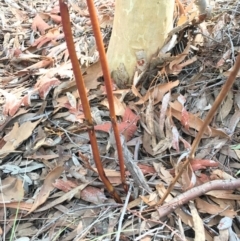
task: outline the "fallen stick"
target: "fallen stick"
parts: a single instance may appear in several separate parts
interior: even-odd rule
[[[240,188],[240,179],[231,179],[229,180],[215,180],[204,184],[193,188],[187,191],[173,199],[169,202],[162,206],[157,209],[158,212],[160,217],[161,218],[167,215],[172,212],[176,209],[180,207],[184,204],[191,200],[194,200],[195,198],[200,196],[212,190],[226,190]]]

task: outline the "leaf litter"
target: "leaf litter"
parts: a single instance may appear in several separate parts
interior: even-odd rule
[[[230,188],[231,184],[237,185],[240,166],[239,127],[239,112],[240,104],[238,79],[221,106],[211,124],[205,132],[195,158],[189,167],[182,175],[162,207],[153,208],[163,195],[181,166],[181,160],[186,157],[195,136],[232,68],[236,54],[239,50],[239,37],[237,25],[239,21],[239,5],[237,1],[210,1],[207,19],[200,23],[196,22],[202,9],[200,0],[196,6],[192,1],[177,1],[178,11],[174,28],[169,35],[166,44],[152,60],[146,72],[145,66],[142,74],[134,76],[134,85],[127,89],[119,90],[113,82],[114,104],[117,111],[119,129],[124,153],[127,179],[133,186],[131,200],[125,208],[116,203],[106,191],[102,182],[99,178],[93,159],[80,99],[77,90],[61,25],[61,19],[58,1],[7,1],[0,3],[1,9],[0,13],[2,29],[0,36],[0,170],[1,174],[0,207],[1,212],[0,233],[2,240],[41,240],[110,240],[115,238],[117,231],[121,233],[120,240],[184,240],[188,239],[205,240],[238,240],[240,236],[238,209],[240,197],[238,188]],[[109,113],[102,73],[85,1],[69,1],[76,52],[83,71],[85,84],[95,123],[100,153],[105,172],[122,197],[124,197]],[[105,44],[108,44],[114,13],[114,0],[95,0]],[[186,196],[189,189],[195,191],[200,194],[183,201],[181,194]],[[227,188],[220,190],[214,188],[204,193],[202,185],[223,186]],[[118,230],[120,219],[122,224]]]

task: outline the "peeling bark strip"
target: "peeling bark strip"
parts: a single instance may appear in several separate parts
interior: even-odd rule
[[[162,206],[157,209],[160,217],[161,218],[167,215],[172,212],[176,209],[180,207],[184,204],[191,200],[192,200],[210,191],[215,190],[227,190],[231,189],[231,190],[235,189],[240,188],[240,179],[237,179],[233,180],[217,180],[209,182],[197,187],[191,189],[173,199],[168,203]]]

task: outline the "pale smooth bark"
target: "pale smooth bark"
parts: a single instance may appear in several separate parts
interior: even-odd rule
[[[149,61],[152,55],[155,54],[158,49],[161,48],[167,36],[168,32],[172,29],[173,25],[174,0],[150,0],[152,1],[144,0],[115,0],[115,12],[112,35],[110,41],[107,54],[110,70],[111,72],[115,70],[113,77],[118,86],[122,86],[126,84],[125,82],[131,83],[137,64],[136,52],[141,51],[145,54],[147,62]]]

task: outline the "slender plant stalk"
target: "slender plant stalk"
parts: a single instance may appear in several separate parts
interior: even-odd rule
[[[19,206],[20,202],[19,201],[18,206],[16,212],[14,221],[11,232],[10,241],[12,241],[16,238],[15,235],[16,229],[16,225],[18,218],[19,210]],[[5,229],[4,231],[6,231]],[[5,240],[5,237],[4,238]]]
[[[218,108],[223,101],[227,95],[233,84],[240,69],[240,54],[238,54],[238,56],[231,72],[227,80],[223,86],[219,94],[214,102],[212,107],[208,113],[205,120],[193,142],[189,156],[185,161],[181,168],[177,174],[174,179],[170,184],[166,192],[159,202],[155,205],[159,206],[162,205],[165,200],[169,194],[170,194],[173,189],[174,186],[183,172],[187,167],[190,161],[194,159],[194,157],[195,153],[203,134],[210,123],[216,112]]]
[[[75,77],[76,82],[84,113],[86,122],[87,122],[87,127],[91,145],[94,159],[99,175],[102,180],[108,191],[118,203],[122,203],[121,199],[105,174],[100,157],[95,133],[94,129],[93,120],[92,120],[90,107],[85,89],[85,86],[81,71],[77,57],[76,53],[72,34],[71,30],[71,26],[69,14],[68,7],[66,3],[68,1],[59,0],[60,11],[62,19],[63,30],[67,46],[69,52],[69,56],[72,63],[72,66]]]
[[[99,52],[100,60],[103,72],[104,80],[109,104],[110,116],[114,133],[116,144],[119,162],[121,177],[121,179],[125,192],[128,193],[128,186],[126,183],[125,173],[124,162],[124,157],[119,132],[117,125],[117,121],[115,113],[114,103],[114,99],[112,91],[111,79],[107,60],[106,56],[103,42],[99,25],[96,11],[93,0],[87,0],[87,3],[93,30],[95,36],[96,42],[97,47]]]

